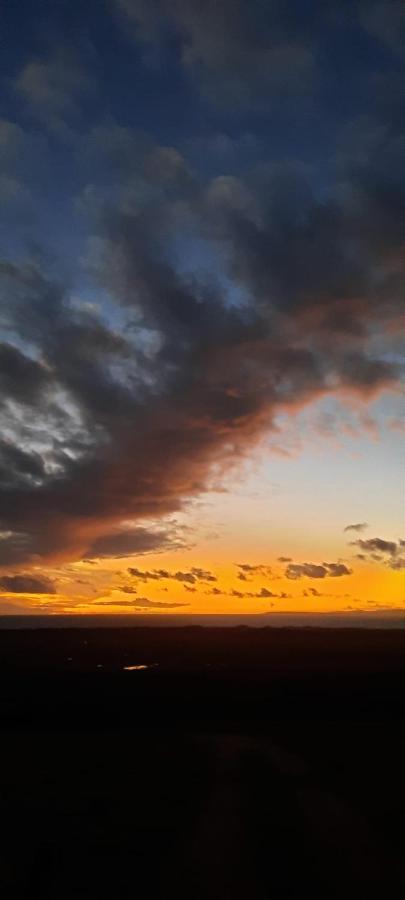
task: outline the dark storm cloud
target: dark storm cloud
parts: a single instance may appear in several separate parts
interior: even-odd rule
[[[48,578],[43,576],[39,577],[20,574],[22,575],[4,576],[0,577],[0,589],[10,593],[36,593],[55,594],[56,590],[54,583]]]
[[[193,171],[176,147],[158,146],[105,118],[75,138],[75,164],[88,180],[80,196],[80,214],[93,229],[85,255],[93,303],[85,303],[76,288],[84,275],[75,261],[70,280],[45,252],[27,258],[14,251],[0,265],[0,389],[0,565],[17,565],[41,560],[141,553],[169,547],[171,535],[144,527],[145,521],[160,521],[211,485],[214,464],[216,483],[231,462],[250,452],[281,411],[294,413],[307,403],[337,392],[366,400],[381,390],[397,388],[402,374],[398,354],[391,348],[404,308],[405,191],[403,173],[405,137],[400,124],[376,121],[372,139],[329,155],[326,173],[283,152],[283,162],[263,162],[238,177],[222,171],[213,178]],[[208,83],[220,73],[225,94],[261,90],[283,96],[284,81],[297,84],[312,67],[312,25],[317,15],[298,16],[297,5],[183,2],[148,4],[128,1],[118,4],[132,17],[144,42],[155,43],[157,31],[170,32],[185,67]],[[59,119],[78,102],[81,86],[68,65],[50,70],[26,61],[15,86],[42,123],[45,115]],[[400,28],[390,4],[390,27],[382,29],[384,46],[395,45]],[[344,575],[343,564],[306,564],[320,577]],[[169,576],[190,584],[204,579],[193,570]],[[356,6],[356,21],[375,33],[362,4]],[[8,144],[23,138],[11,128],[3,129]],[[243,565],[238,570],[246,578],[261,570]],[[302,577],[302,567],[289,563],[290,577]],[[65,173],[65,157],[55,159],[57,172]]]
[[[35,403],[41,396],[42,392],[49,388],[49,374],[41,363],[27,357],[17,347],[3,342],[0,346],[0,384],[1,396],[28,403]]]
[[[120,332],[94,311],[72,305],[63,289],[34,265],[2,264],[6,304],[2,308],[7,323],[35,348],[40,364],[16,348],[3,350],[9,357],[7,395],[20,400],[22,412],[34,398],[38,413],[29,430],[22,416],[7,406],[11,437],[0,448],[0,474],[4,485],[1,499],[0,524],[4,531],[25,535],[25,543],[1,542],[0,557],[15,562],[47,554],[121,555],[131,550],[132,536],[111,530],[120,520],[163,516],[179,508],[183,498],[201,492],[209,479],[211,462],[224,463],[232,453],[243,454],[257,439],[278,409],[293,409],[329,391],[350,389],[361,395],[395,384],[399,374],[395,365],[367,354],[368,319],[374,327],[401,310],[400,259],[392,243],[388,258],[386,245],[367,251],[367,231],[355,225],[362,208],[350,216],[335,203],[308,200],[302,209],[291,209],[292,187],[285,184],[280,196],[280,173],[264,174],[255,190],[253,182],[245,188],[258,210],[256,217],[238,199],[242,185],[215,181],[191,198],[180,186],[175,189],[188,206],[194,227],[212,228],[219,247],[225,239],[228,247],[229,277],[249,291],[249,303],[231,309],[217,286],[184,277],[164,258],[170,220],[181,241],[186,225],[167,196],[139,212],[108,211],[98,274],[131,326]],[[383,287],[386,264],[391,294]],[[378,292],[373,271],[379,261]],[[39,452],[44,433],[48,446]],[[353,253],[359,233],[359,253]],[[156,539],[144,537],[150,548]]]
[[[353,531],[359,533],[363,531],[368,527],[368,523],[364,522],[360,523],[350,524],[343,528],[344,532],[348,532]]]
[[[318,564],[308,563],[296,564],[292,563],[287,566],[285,573],[286,577],[292,580],[296,580],[305,577],[317,579],[322,579],[326,577],[340,577],[352,574],[351,570],[343,563],[326,563]]]
[[[27,534],[28,556],[69,549],[89,555],[122,553],[118,545],[131,537],[114,533],[99,536],[91,547],[80,534],[99,519],[162,516],[178,508],[183,498],[204,489],[211,463],[252,445],[279,406],[292,408],[339,386],[362,391],[394,384],[394,367],[373,367],[365,380],[355,372],[350,383],[346,346],[340,348],[340,333],[347,316],[358,322],[363,347],[368,306],[373,317],[378,313],[372,297],[364,295],[359,307],[339,295],[333,282],[337,264],[328,275],[322,274],[322,300],[314,281],[318,260],[324,260],[324,223],[279,227],[285,244],[285,272],[280,271],[282,251],[275,224],[258,226],[232,207],[232,193],[225,196],[226,232],[235,252],[234,273],[237,281],[250,280],[250,302],[247,308],[229,310],[219,292],[185,282],[159,255],[157,218],[116,213],[108,219],[108,234],[101,272],[129,314],[157,334],[157,349],[147,357],[140,325],[133,327],[130,336],[116,333],[94,314],[70,307],[61,289],[34,267],[2,266],[10,303],[7,314],[24,339],[36,342],[47,364],[38,369],[25,398],[28,402],[36,384],[43,399],[41,413],[59,420],[58,440],[48,428],[52,466],[45,471],[43,461],[18,420],[15,426],[15,442],[1,445],[7,492],[2,499],[0,516],[5,530]],[[9,383],[14,395],[21,369],[31,364],[17,355],[19,371]],[[312,350],[297,346],[310,327]],[[303,267],[303,259],[313,251],[312,265]],[[356,342],[355,328],[345,342]],[[379,312],[384,316],[384,299],[380,297]],[[301,242],[302,262],[296,256]],[[342,315],[336,319],[337,306],[342,307]],[[225,226],[220,209],[221,233]]]

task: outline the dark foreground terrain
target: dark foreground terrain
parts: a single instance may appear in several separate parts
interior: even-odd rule
[[[189,628],[79,629],[0,631],[1,721],[0,780],[3,838],[0,847],[0,887],[3,898],[152,898],[211,900],[271,898],[401,898],[405,896],[405,631],[297,629]],[[139,664],[150,668],[125,670]]]

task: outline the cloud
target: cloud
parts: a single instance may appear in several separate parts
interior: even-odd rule
[[[187,582],[193,584],[196,582],[197,578],[193,573],[189,572],[183,572],[179,571],[170,576],[174,580],[182,582]]]
[[[271,578],[274,577],[271,567],[267,565],[263,564],[254,565],[245,563],[246,564],[236,564],[237,568],[241,570],[238,574],[237,578],[243,581],[247,581],[251,580],[253,576],[260,575]]]
[[[187,499],[203,493],[257,446],[262,437],[275,429],[279,413],[292,416],[308,404],[330,394],[367,401],[383,390],[397,390],[403,374],[397,356],[390,353],[393,327],[403,313],[405,273],[403,258],[403,143],[384,128],[362,157],[345,158],[323,193],[306,165],[268,162],[239,176],[196,177],[176,148],[156,147],[149,139],[119,161],[119,186],[112,185],[108,203],[104,194],[107,169],[93,165],[95,182],[87,193],[97,198],[87,265],[94,292],[109,302],[90,305],[75,301],[65,277],[58,280],[45,255],[37,259],[4,259],[0,264],[2,330],[8,335],[0,350],[0,530],[0,565],[5,566],[88,557],[94,553],[120,555],[156,541],[135,531],[179,511]],[[131,535],[122,523],[133,522]]]
[[[145,582],[151,580],[155,581],[168,580],[174,580],[184,584],[184,586],[197,584],[199,582],[205,583],[217,581],[217,578],[210,571],[197,567],[192,567],[190,571],[184,571],[170,572],[164,569],[155,569],[151,571],[145,570],[141,570],[135,567],[131,567],[127,569],[131,576]]]
[[[398,3],[397,0],[384,0],[384,5],[376,0],[361,0],[359,6],[360,20],[364,26],[373,36],[388,46],[388,48],[403,56],[405,53],[405,12],[402,3]]]
[[[395,571],[400,571],[405,569],[405,557],[394,557],[396,558],[390,560],[388,564],[390,568],[394,570]]]
[[[354,71],[350,68],[351,52],[347,53],[348,38],[355,36],[375,59],[376,41],[380,44],[379,49],[392,54],[394,63],[404,59],[405,27],[401,0],[374,1],[359,0],[347,6],[336,0],[325,3],[307,4],[297,12],[297,4],[293,2],[264,2],[256,0],[208,0],[204,3],[194,0],[110,0],[112,10],[116,11],[127,36],[129,24],[138,49],[143,48],[148,64],[165,66],[168,62],[180,65],[194,87],[212,104],[238,113],[269,112],[277,103],[295,100],[297,106],[307,101],[308,110],[313,114],[313,105],[308,101],[318,99],[319,84],[326,75],[322,64],[322,53],[332,31],[336,56],[338,60],[341,40],[347,54],[340,60],[351,73],[352,79],[368,70],[367,61],[358,62]],[[377,53],[374,69],[385,69],[384,62]]]
[[[10,576],[4,575],[0,577],[0,589],[10,593],[36,593],[55,594],[56,590],[54,583],[48,578],[43,576],[22,575],[14,575]]]
[[[344,529],[344,532],[356,531],[355,532],[359,533],[363,531],[368,527],[368,523],[364,522],[360,523],[346,525]]]
[[[278,596],[278,595],[270,591],[266,588],[262,587],[258,593],[255,596],[259,598],[265,598],[274,597]]]
[[[285,576],[292,580],[296,580],[305,577],[317,579],[322,579],[326,577],[340,577],[353,574],[344,563],[324,563],[320,564],[306,563],[299,564],[291,563],[286,567]]]
[[[94,81],[77,55],[59,45],[53,55],[47,58],[34,58],[26,63],[14,79],[13,84],[15,91],[24,102],[30,114],[59,135],[68,135],[67,123],[80,119],[81,111],[78,102],[94,91]]]
[[[275,93],[285,96],[304,93],[311,87],[314,71],[314,62],[311,44],[300,32],[298,21],[286,15],[274,4],[264,5],[258,0],[246,4],[243,0],[224,0],[202,4],[195,0],[160,0],[152,5],[144,0],[114,0],[115,7],[134,25],[134,36],[148,47],[164,51],[176,37],[181,64],[212,102],[242,107],[250,103],[254,107],[258,105],[258,101]]]
[[[356,546],[360,548],[362,553],[356,554],[356,558],[366,562],[374,561],[377,562],[384,562],[386,566],[394,571],[402,571],[405,567],[405,558],[400,555],[403,547],[405,546],[405,542],[401,539],[396,542],[378,537],[367,539],[362,539],[352,542],[352,546]]]
[[[323,565],[326,567],[328,575],[331,577],[339,577],[352,574],[352,570],[349,569],[345,564],[341,563],[324,563]]]
[[[173,602],[162,602],[151,600],[145,597],[140,597],[133,601],[127,601],[126,605],[132,606],[132,608],[139,609],[171,609],[185,607],[189,606],[189,603]],[[107,601],[102,605],[112,605],[112,603]],[[114,605],[124,605],[118,601]]]
[[[239,599],[263,599],[270,598],[285,599],[290,597],[290,595],[284,592],[279,593],[275,593],[264,587],[256,592],[246,592],[235,589],[233,589],[229,592],[224,591],[214,588],[207,593],[214,595],[226,595],[231,597],[235,597]]]
[[[206,582],[213,582],[217,581],[217,577],[211,572],[202,568],[198,567],[192,567],[191,572],[197,579]]]
[[[134,600],[121,600],[117,599],[107,600],[97,600],[92,602],[92,608],[99,607],[122,607],[130,609],[174,609],[188,606],[191,604],[178,602],[162,602],[151,600],[145,597],[140,597]]]
[[[378,537],[367,539],[360,539],[352,543],[354,546],[358,546],[362,550],[368,553],[374,552],[393,555],[397,552],[397,544],[392,541],[388,541]]]
[[[292,562],[292,561],[291,557],[281,556],[279,558],[278,556],[278,561],[282,563],[288,563]]]
[[[85,559],[108,557],[121,558],[134,555],[141,555],[183,548],[187,545],[176,528],[158,529],[149,530],[143,527],[132,528],[134,529],[117,530],[99,537],[87,549],[85,553]]]

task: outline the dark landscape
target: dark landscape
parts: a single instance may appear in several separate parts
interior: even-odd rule
[[[391,0],[0,0],[0,806],[3,829],[0,850],[0,900],[365,900],[405,900],[405,1]]]
[[[404,763],[405,630],[304,628],[208,628],[184,627],[85,628],[0,630],[1,712],[1,795],[5,832],[1,852],[1,895],[12,898],[54,898],[167,897],[168,887],[178,898],[302,897],[304,887],[314,897],[401,897],[405,888],[405,869],[402,838],[405,812]]]

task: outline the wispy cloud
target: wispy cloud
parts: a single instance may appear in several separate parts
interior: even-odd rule
[[[100,600],[92,604],[93,607],[122,607],[135,609],[159,609],[164,610],[180,608],[189,606],[189,603],[173,602],[162,602],[149,599],[145,597],[140,597],[135,600]]]
[[[345,533],[346,532],[354,531],[355,532],[360,533],[367,529],[368,527],[368,523],[364,522],[360,522],[362,523],[349,524],[343,529]]]

